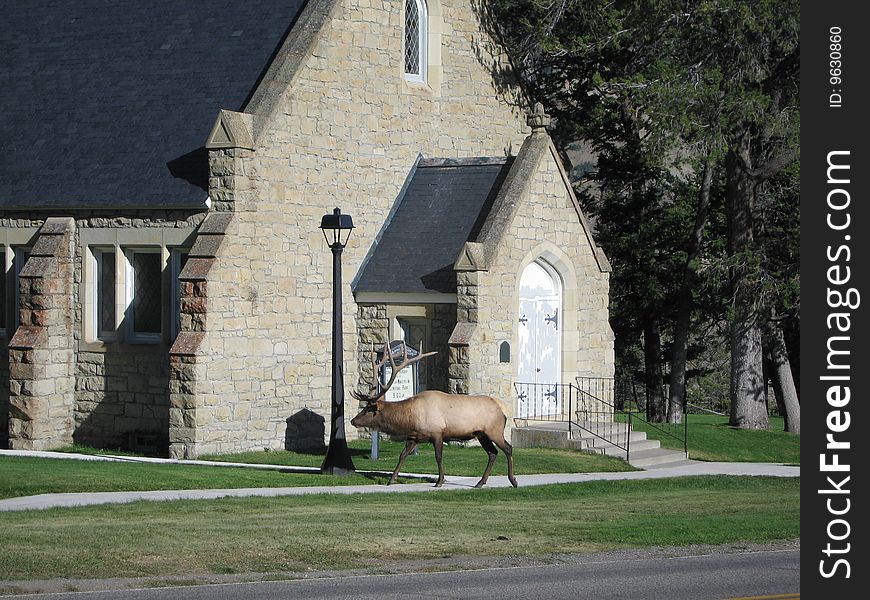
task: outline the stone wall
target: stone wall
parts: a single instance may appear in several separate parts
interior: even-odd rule
[[[73,436],[76,443],[98,447],[117,448],[155,454],[166,455],[168,450],[169,398],[168,394],[169,370],[170,321],[175,310],[170,305],[168,289],[163,289],[164,332],[161,342],[142,344],[123,340],[104,342],[87,340],[84,334],[86,285],[84,266],[87,259],[85,248],[96,240],[108,240],[106,245],[135,246],[155,246],[185,242],[205,216],[201,213],[162,210],[122,213],[110,216],[82,213],[76,216],[77,229],[75,267],[75,323],[74,334],[77,350],[75,392],[75,430]],[[164,288],[171,284],[169,276],[163,278]]]
[[[74,430],[73,440],[78,444],[96,447],[114,448],[166,455],[168,446],[168,350],[164,343],[152,346],[112,347],[103,352],[80,352],[76,362]]]
[[[73,266],[75,225],[72,219],[50,218],[44,223],[29,258],[20,273],[19,326],[9,343],[9,446],[14,449],[43,450],[72,442],[73,427],[74,350],[73,345]]]
[[[163,344],[91,343],[84,338],[85,292],[84,266],[86,258],[84,237],[117,240],[123,245],[153,245],[168,237],[182,239],[190,233],[203,218],[202,214],[169,210],[149,211],[139,210],[108,216],[102,212],[78,211],[70,234],[71,252],[71,276],[64,293],[65,318],[69,318],[69,328],[64,330],[72,357],[69,399],[71,408],[69,430],[62,443],[73,442],[102,447],[139,449],[148,452],[165,454],[167,446],[168,410],[168,330]],[[8,233],[42,224],[22,214],[7,213],[0,221],[0,226]],[[9,409],[9,400],[0,396],[0,424],[7,433],[9,428],[3,424],[3,414]],[[1,378],[10,361],[18,360],[13,352],[2,365]],[[32,292],[26,284],[22,288],[22,297]],[[13,303],[12,288],[8,288],[7,301]],[[23,283],[29,278],[26,270],[21,277]],[[8,444],[0,434],[0,447]],[[38,253],[40,241],[33,249]],[[7,352],[4,344],[0,356]]]
[[[428,316],[430,339],[424,351],[437,351],[437,355],[425,359],[429,368],[426,371],[425,389],[446,391],[448,387],[449,347],[448,341],[456,323],[456,304],[431,304],[424,307]],[[368,392],[368,384],[363,378],[371,378],[371,352],[380,350],[389,338],[390,323],[387,305],[383,304],[358,304],[357,322],[359,338],[357,357],[358,369],[358,389],[362,392]]]
[[[0,271],[3,275],[5,288],[6,304],[0,307],[4,314],[6,324],[5,335],[0,336],[0,448],[8,448],[9,440],[9,395],[10,389],[9,366],[9,351],[8,344],[15,332],[14,327],[14,271],[6,272],[6,252],[12,253],[16,247],[25,247],[31,245],[40,227],[44,224],[44,219],[35,219],[29,214],[15,214],[10,216],[0,215],[0,241],[2,245],[0,257],[3,261],[3,267]]]
[[[9,413],[9,358],[8,341],[4,338],[0,343],[0,449],[8,448],[9,440],[9,423],[8,419]]]
[[[547,262],[561,275],[563,289],[562,358],[562,382],[572,382],[576,376],[612,377],[614,368],[613,337],[608,321],[609,271],[603,269],[584,228],[556,157],[551,150],[544,153],[528,190],[503,234],[488,269],[469,274],[477,276],[476,296],[476,312],[469,311],[469,320],[475,319],[476,326],[469,349],[470,376],[468,392],[496,395],[509,402],[512,410],[515,395],[512,385],[517,373],[518,331],[516,312],[519,301],[519,278],[526,266],[539,258]],[[509,340],[513,353],[511,363],[499,363],[499,344]]]
[[[526,132],[515,89],[505,80],[494,81],[492,73],[509,73],[503,53],[482,30],[469,0],[440,1],[441,22],[440,83],[431,85],[407,83],[402,73],[402,1],[341,0],[313,45],[312,54],[294,76],[292,89],[281,98],[249,157],[230,160],[232,175],[212,179],[210,196],[233,208],[236,217],[209,278],[209,326],[197,361],[207,374],[207,387],[197,397],[219,394],[221,407],[247,406],[245,415],[197,414],[198,452],[224,452],[285,445],[287,419],[304,408],[322,416],[330,411],[331,254],[318,227],[321,216],[337,206],[353,217],[356,226],[343,257],[343,281],[351,282],[389,212],[418,154],[434,157],[502,156],[518,147]],[[343,286],[346,389],[358,382],[358,311],[348,285]],[[234,186],[229,202],[223,195],[227,182]],[[348,424],[348,437],[357,434]],[[222,151],[244,154],[247,150]]]
[[[357,358],[358,377],[356,389],[363,393],[370,393],[368,380],[373,376],[371,367],[372,351],[376,352],[384,346],[389,341],[389,321],[386,304],[359,304],[357,308],[358,345]],[[355,413],[356,405],[351,401],[352,407],[346,411]]]
[[[197,445],[201,440],[203,432],[197,427],[200,422],[226,422],[231,418],[243,423],[250,407],[249,401],[229,406],[221,404],[220,386],[216,387],[209,377],[207,361],[199,359],[207,346],[205,340],[216,324],[222,323],[222,313],[208,311],[211,299],[214,305],[221,306],[220,299],[211,298],[210,276],[216,263],[227,232],[233,223],[233,212],[216,212],[209,214],[199,227],[196,240],[190,250],[187,263],[179,275],[180,291],[180,331],[169,352],[169,455],[173,458],[184,459],[197,457]],[[223,174],[230,177],[236,160],[228,160]],[[229,436],[237,438],[244,435],[244,430],[235,426]],[[229,203],[233,201],[233,193],[227,193],[223,201]],[[226,159],[226,153],[219,153]]]

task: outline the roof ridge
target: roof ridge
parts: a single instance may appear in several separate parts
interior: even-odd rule
[[[503,157],[474,157],[452,158],[422,158],[419,163],[417,168],[438,167],[452,167],[475,166],[502,166],[515,157],[501,156]]]

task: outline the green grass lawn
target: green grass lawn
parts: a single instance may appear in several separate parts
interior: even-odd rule
[[[781,417],[770,417],[770,429],[765,431],[746,430],[730,427],[727,416],[689,414],[688,419],[688,448],[689,458],[706,461],[763,462],[800,464],[800,435],[783,432],[783,422]],[[633,425],[637,431],[646,431],[649,439],[659,439],[664,447],[682,449],[682,443],[641,422],[634,420]]]
[[[0,457],[0,498],[4,498],[51,493],[200,489],[263,487],[276,487],[386,483],[388,476],[366,476],[358,474],[348,477],[325,476],[318,474],[285,473],[267,470],[178,465],[161,465],[133,463],[32,458],[26,457]]]
[[[518,448],[513,451],[515,474],[601,472],[636,470],[622,460],[574,450],[541,448]],[[201,457],[206,460],[301,466],[321,466],[323,455],[281,451],[254,451],[227,455],[210,455]],[[356,470],[379,471],[392,471],[395,467],[404,444],[381,439],[378,461],[370,459],[371,443],[367,440],[357,440],[348,443]],[[468,476],[482,476],[488,457],[482,448],[473,446],[464,447],[456,444],[446,444],[443,453],[443,464],[447,475]],[[432,444],[420,444],[417,455],[409,455],[402,467],[402,472],[415,473],[438,474]],[[507,474],[507,463],[503,453],[499,452],[492,474],[503,476]]]
[[[0,461],[0,498],[47,493],[102,491],[124,491],[363,484],[387,482],[385,476],[357,474],[348,478],[271,471],[174,465],[159,465],[4,457]],[[782,432],[782,420],[773,416],[770,431],[749,431],[728,427],[726,417],[711,415],[689,415],[689,458],[714,461],[775,462],[790,464],[800,464],[799,436]],[[524,448],[513,451],[516,474],[571,472],[600,472],[632,470],[624,461],[589,453],[558,449]],[[202,458],[210,460],[318,467],[323,459],[323,455],[278,451],[256,451],[227,455],[213,455]],[[379,460],[370,460],[370,442],[359,439],[348,444],[358,471],[393,471],[403,444],[382,439]],[[466,447],[450,444],[444,450],[445,471],[450,475],[481,476],[486,463],[486,453],[479,447]],[[433,474],[437,471],[432,445],[420,445],[418,455],[408,456],[402,471]],[[649,438],[660,439],[665,447],[679,448],[681,443],[647,427]],[[506,474],[506,460],[501,452],[492,474],[497,476]],[[93,449],[74,447],[68,451],[98,453]],[[643,431],[643,427],[635,420],[635,426]]]
[[[348,477],[323,476],[318,474],[298,473],[224,467],[152,464],[11,457],[0,457],[0,498],[14,497],[49,493],[236,488],[257,487],[322,486],[386,483],[389,476],[358,473]],[[535,448],[516,450],[515,467],[518,474],[565,472],[596,472],[634,470],[621,460],[574,451]],[[323,455],[260,451],[233,455],[217,455],[209,458],[225,461],[319,467],[323,460]],[[447,474],[481,476],[486,464],[486,455],[482,448],[449,446],[443,451]],[[391,471],[395,467],[402,444],[387,442],[382,444],[380,461],[369,460],[369,442],[357,441],[350,444],[356,467],[359,471]],[[409,456],[403,468],[404,472],[437,473],[433,448],[429,445],[420,448],[419,456]],[[500,454],[492,475],[506,475],[506,459]],[[96,453],[91,449],[76,447],[77,452]]]
[[[51,510],[0,513],[0,579],[93,578],[132,576],[177,576],[204,573],[242,573],[370,566],[397,560],[468,555],[534,555],[596,551],[628,547],[759,542],[800,537],[799,480],[755,477],[693,477],[657,480],[602,482],[508,489],[488,489],[439,493],[227,499],[208,501],[151,502]]]

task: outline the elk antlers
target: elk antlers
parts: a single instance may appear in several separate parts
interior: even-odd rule
[[[371,378],[361,377],[370,387],[370,394],[364,394],[354,391],[350,393],[355,399],[369,403],[373,403],[382,398],[392,386],[396,379],[400,370],[426,357],[437,354],[437,350],[423,354],[423,345],[421,340],[420,349],[416,357],[410,358],[408,354],[408,347],[405,342],[401,342],[401,362],[397,364],[388,342],[384,344],[383,355],[380,360],[376,362],[376,354],[372,348],[371,356],[372,374]],[[392,372],[389,380],[384,386],[379,386],[379,369],[389,363]],[[372,394],[381,387],[381,391],[376,394]]]

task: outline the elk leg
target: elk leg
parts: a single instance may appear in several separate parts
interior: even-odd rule
[[[508,466],[508,478],[512,486],[516,488],[518,484],[514,475],[513,461],[512,456],[512,447],[502,436],[500,440],[493,440],[494,443],[503,451],[507,458]]]
[[[484,434],[480,434],[478,437],[479,442],[488,455],[488,462],[482,478],[475,486],[476,488],[480,488],[484,486],[491,472],[497,456],[497,449],[490,438]]]
[[[401,467],[408,455],[413,451],[417,444],[416,441],[410,439],[406,441],[406,445],[400,454],[399,460],[391,477],[387,485],[389,485],[397,482],[397,478]]]
[[[441,487],[444,482],[445,476],[442,459],[443,449],[443,439],[439,437],[437,438],[433,438],[432,442],[434,447],[437,466],[438,466],[439,476],[437,481],[434,487]]]

